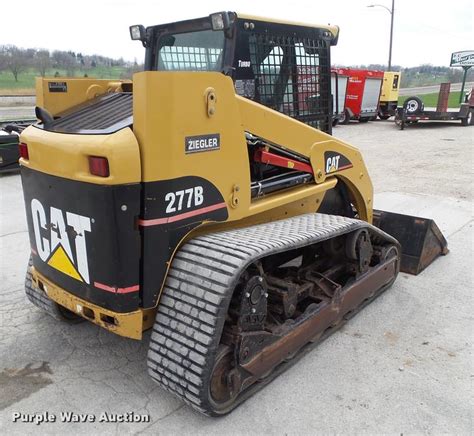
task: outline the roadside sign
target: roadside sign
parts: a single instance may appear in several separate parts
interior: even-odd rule
[[[450,66],[453,67],[461,67],[474,66],[474,50],[467,50],[469,51],[464,51],[456,52],[452,53],[451,58]]]

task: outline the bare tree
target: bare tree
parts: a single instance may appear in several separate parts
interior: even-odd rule
[[[50,56],[49,50],[44,49],[40,49],[38,50],[37,50],[34,56],[33,61],[35,67],[41,76],[41,77],[45,77],[46,73],[47,70],[51,67],[52,63]]]
[[[7,66],[6,57],[3,46],[0,46],[0,71],[2,71],[6,70]]]
[[[13,45],[2,46],[2,62],[6,70],[7,69],[12,73],[14,77],[16,82],[18,81],[18,76],[27,69],[30,63],[30,53],[23,49],[17,47]]]
[[[55,68],[65,69],[68,76],[74,76],[75,71],[77,68],[77,61],[74,52],[59,51],[57,50],[52,53],[52,57]]]

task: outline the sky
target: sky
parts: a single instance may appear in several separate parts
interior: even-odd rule
[[[41,48],[76,51],[85,54],[98,54],[110,57],[142,62],[144,57],[144,50],[140,43],[130,40],[128,27],[133,24],[153,25],[209,15],[210,13],[226,10],[318,24],[335,24],[341,27],[338,45],[332,49],[332,63],[339,65],[388,64],[390,13],[382,7],[366,7],[375,3],[391,8],[391,0],[234,0],[174,0],[170,1],[134,0],[83,0],[79,2],[67,0],[21,0],[21,10],[3,17],[0,27],[0,44],[12,44],[26,48]],[[473,0],[468,0],[395,0],[392,64],[408,67],[426,64],[449,66],[451,52],[474,49],[473,18]]]

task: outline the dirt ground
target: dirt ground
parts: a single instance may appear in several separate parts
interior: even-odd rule
[[[89,323],[70,325],[58,323],[28,303],[22,288],[29,250],[19,174],[0,175],[0,433],[5,434],[153,434],[207,435],[238,434],[404,434],[425,433],[472,434],[472,400],[473,242],[472,238],[473,162],[473,128],[454,123],[421,124],[398,130],[391,120],[335,127],[334,135],[359,147],[363,152],[374,186],[376,207],[391,207],[403,213],[421,214],[435,218],[448,239],[450,254],[438,260],[418,277],[401,274],[394,286],[311,353],[228,416],[218,419],[201,416],[153,383],[147,374],[145,361],[149,335],[141,342],[118,337]],[[103,412],[112,420],[118,414],[147,415],[145,422],[99,422]],[[64,412],[83,414],[90,422],[67,424]],[[34,414],[52,422],[36,424],[21,421]]]

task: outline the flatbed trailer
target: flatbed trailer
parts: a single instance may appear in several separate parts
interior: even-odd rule
[[[450,87],[449,83],[441,84],[438,100],[438,104],[436,110],[425,110],[422,101],[416,97],[408,97],[405,101],[402,107],[398,107],[395,119],[395,124],[402,130],[409,124],[413,124],[419,121],[451,121],[460,120],[463,127],[473,125],[473,118],[474,106],[473,91],[470,93],[465,102],[460,105],[459,109],[448,110],[448,102]]]

